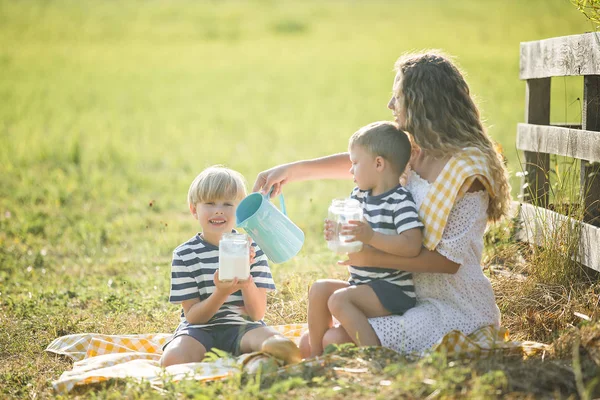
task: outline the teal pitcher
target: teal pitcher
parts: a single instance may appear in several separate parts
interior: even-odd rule
[[[287,217],[283,195],[279,196],[281,208],[281,212],[270,202],[269,198],[273,188],[266,196],[256,192],[249,195],[241,201],[236,210],[236,218],[237,226],[243,228],[246,232],[258,245],[273,263],[282,263],[294,257],[302,248],[304,240],[304,232]]]

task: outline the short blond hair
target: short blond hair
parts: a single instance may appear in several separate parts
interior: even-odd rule
[[[195,205],[200,202],[206,202],[220,200],[230,200],[241,201],[246,195],[245,178],[238,172],[220,165],[216,165],[207,168],[200,173],[194,180],[190,186],[188,193],[188,205]]]
[[[356,146],[360,146],[375,156],[382,157],[391,164],[395,171],[399,174],[403,173],[410,158],[411,152],[411,144],[408,135],[403,131],[399,127],[395,122],[387,121],[376,121],[361,128],[350,137],[349,144],[349,148]]]

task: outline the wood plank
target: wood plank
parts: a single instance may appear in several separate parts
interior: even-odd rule
[[[593,225],[600,226],[600,163],[590,163],[582,160],[581,167],[581,197],[582,197],[585,211],[584,216],[584,221]]]
[[[520,46],[520,80],[564,76],[600,75],[600,32],[585,33],[587,34],[558,37],[538,41],[522,42]]]
[[[579,252],[573,259],[588,267],[600,272],[600,227],[596,227],[586,223],[579,222],[573,219],[552,211],[521,202],[519,209],[519,216],[522,223],[522,228],[518,234],[518,239],[524,241],[541,246],[551,241],[555,241],[559,238],[561,234],[560,230],[565,228],[566,224],[570,224],[574,231],[580,230],[581,236],[579,240]]]
[[[600,226],[600,164],[598,159],[592,160],[582,161],[581,166],[581,195],[585,209],[584,221]],[[597,135],[600,135],[600,75],[584,76],[584,91],[583,98],[582,123],[583,129],[590,131],[596,131]],[[597,161],[593,163],[587,161]]]
[[[519,123],[517,133],[517,149],[532,152],[538,152],[558,155],[581,159],[593,162],[600,162],[600,132],[588,131],[543,125],[538,125]]]
[[[526,173],[523,178],[523,183],[521,187],[521,200],[541,206],[546,206],[548,203],[549,185],[548,174],[550,163],[550,158],[548,154],[524,151],[524,158],[525,163],[523,168]],[[526,104],[525,121],[530,124],[536,124],[545,125],[549,124],[550,118],[550,89],[551,81],[549,77],[542,79],[532,79],[527,81],[526,90]]]
[[[574,129],[582,129],[582,124],[580,123],[573,123],[560,122],[556,123],[551,123],[550,125],[552,126],[565,128]]]

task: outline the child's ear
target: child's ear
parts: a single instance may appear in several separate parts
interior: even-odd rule
[[[195,218],[197,214],[196,213],[196,208],[194,204],[189,204],[189,208],[191,213]]]
[[[385,160],[383,157],[379,156],[378,155],[375,159],[376,165],[376,169],[379,171],[383,170],[383,169],[385,166]]]

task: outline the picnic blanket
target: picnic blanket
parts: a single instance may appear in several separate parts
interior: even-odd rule
[[[54,390],[61,394],[67,393],[77,386],[101,382],[113,379],[132,379],[148,381],[152,386],[158,388],[162,386],[165,377],[178,381],[184,379],[194,379],[200,381],[211,381],[225,379],[241,371],[241,363],[247,355],[243,355],[237,358],[220,358],[215,361],[175,365],[162,369],[159,364],[163,346],[172,334],[165,333],[129,335],[106,335],[90,333],[68,335],[57,338],[46,348],[47,352],[66,356],[74,361],[73,370],[64,372],[57,380],[52,382]],[[525,356],[529,356],[547,350],[548,346],[540,343],[530,342],[512,342],[508,340],[508,333],[505,329],[488,326],[467,335],[455,330],[445,335],[431,351],[436,352],[444,352],[450,357],[485,357],[497,351]],[[272,326],[283,335],[298,343],[301,336],[307,329],[306,323]],[[312,359],[303,362],[317,363],[326,361]]]

